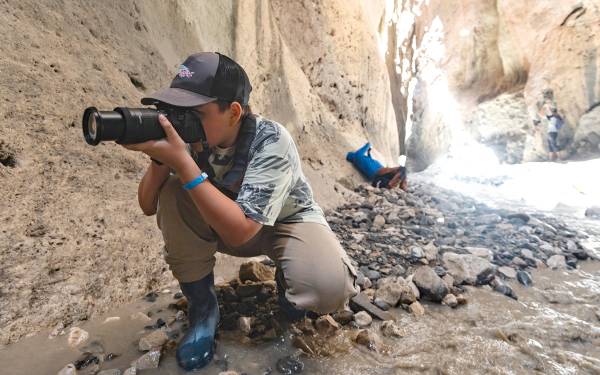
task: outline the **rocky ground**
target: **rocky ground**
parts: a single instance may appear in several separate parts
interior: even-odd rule
[[[499,293],[498,298],[519,298],[505,281],[515,279],[526,287],[534,284],[530,271],[534,268],[566,269],[578,267],[578,262],[591,258],[599,259],[597,252],[582,241],[588,237],[555,218],[491,208],[460,195],[426,184],[412,184],[409,192],[374,189],[365,184],[357,188],[354,202],[327,212],[327,219],[347,250],[357,270],[357,280],[362,292],[351,301],[350,310],[322,316],[308,314],[305,318],[291,322],[279,309],[273,263],[269,260],[247,262],[240,267],[239,278],[217,285],[221,314],[220,339],[233,339],[250,346],[276,341],[284,334],[290,334],[292,345],[299,349],[297,354],[280,358],[275,368],[265,368],[263,374],[279,373],[290,374],[303,372],[302,356],[327,356],[346,351],[349,345],[360,345],[384,355],[390,346],[386,342],[402,338],[410,331],[410,327],[400,325],[394,317],[403,310],[418,317],[427,312],[420,300],[456,308],[469,303],[463,292],[466,285],[491,288]],[[135,374],[137,370],[159,367],[161,356],[173,356],[177,340],[185,332],[187,303],[181,293],[177,291],[168,307],[168,318],[152,317],[162,309],[138,312],[140,319],[147,321],[146,334],[141,337],[137,348],[144,353],[122,374]],[[117,356],[88,338],[88,333],[74,327],[69,334],[69,344],[82,352],[81,357],[62,370],[61,374],[83,373],[120,374],[120,369],[98,371],[102,368],[110,368],[110,360]],[[215,357],[224,374],[229,374],[227,357]],[[151,293],[144,298],[149,302],[155,301],[159,294]]]

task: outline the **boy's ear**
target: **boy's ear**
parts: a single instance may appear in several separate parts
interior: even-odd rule
[[[241,117],[242,109],[241,104],[235,101],[230,104],[230,110],[234,118],[238,118]]]

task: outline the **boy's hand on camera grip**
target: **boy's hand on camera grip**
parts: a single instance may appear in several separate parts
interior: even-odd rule
[[[130,150],[143,152],[149,156],[160,161],[173,169],[178,170],[190,156],[187,150],[187,146],[176,131],[170,122],[162,113],[159,117],[159,121],[166,134],[166,138],[158,140],[152,140],[136,144],[122,145],[126,148]]]

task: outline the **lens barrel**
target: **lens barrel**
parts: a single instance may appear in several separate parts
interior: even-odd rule
[[[116,111],[99,111],[94,107],[89,107],[84,112],[82,123],[83,134],[87,143],[91,145],[98,145],[100,141],[113,140],[118,140],[125,132],[126,126],[123,115]]]
[[[93,107],[88,107],[84,112],[82,123],[83,134],[87,143],[96,146],[102,141],[115,141],[120,144],[132,144],[165,138],[166,135],[158,119],[159,114],[164,114],[184,141],[190,143],[205,141],[205,136],[200,120],[194,112],[187,109],[172,107],[158,108],[161,110],[146,108],[138,108],[118,107],[111,111],[100,111]]]
[[[84,112],[82,123],[83,134],[87,143],[91,145],[97,145],[102,141],[115,141],[121,144],[127,144],[138,143],[153,139],[165,138],[165,134],[158,120],[158,111],[153,109],[117,107],[112,111],[99,111],[94,107],[89,107]]]

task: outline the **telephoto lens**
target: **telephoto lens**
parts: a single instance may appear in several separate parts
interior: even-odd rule
[[[82,123],[83,134],[87,143],[96,146],[102,141],[115,141],[120,144],[131,144],[165,138],[166,135],[158,119],[159,114],[164,114],[171,123],[177,132],[186,143],[192,143],[204,140],[204,134],[199,117],[193,111],[182,108],[172,107],[166,107],[159,110],[147,108],[136,108],[118,107],[111,111],[100,111],[94,107],[88,107],[84,112]]]

